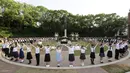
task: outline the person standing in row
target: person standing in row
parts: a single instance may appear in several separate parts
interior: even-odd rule
[[[38,45],[38,43],[36,47],[34,45],[35,49],[35,53],[36,61],[36,66],[39,66],[40,60],[40,49]]]
[[[75,60],[74,52],[75,48],[71,45],[70,44],[69,51],[69,60],[70,64],[69,62],[69,67],[73,67],[73,63]]]
[[[5,55],[6,44],[4,40],[4,43],[2,45],[2,51]]]
[[[119,48],[120,50],[119,42],[115,42],[116,46],[115,53],[115,59],[118,60],[119,60]]]
[[[62,60],[62,53],[61,55],[62,49],[58,46],[56,50],[56,55],[57,67],[60,67],[60,64]]]
[[[15,59],[15,61],[18,61],[18,46],[17,42],[15,42],[15,46],[13,50],[13,55]]]
[[[82,44],[81,48],[80,52],[81,50],[80,58],[81,62],[81,66],[84,66],[84,61],[86,58],[86,49]]]
[[[120,58],[124,57],[123,56],[123,49],[124,45],[122,41],[121,41],[119,45],[120,49],[119,52],[120,50]]]
[[[13,58],[13,54],[14,44],[12,42],[10,45],[10,49],[9,56],[11,59],[10,59],[12,62]]]
[[[91,44],[90,51],[91,51],[90,56],[91,64],[94,65],[95,54],[95,50],[97,45],[95,47],[94,44]]]
[[[112,60],[113,53],[112,52],[113,48],[112,47],[112,43],[109,43],[107,55],[108,59],[108,62],[111,62]]]
[[[126,53],[128,49],[128,46],[127,39],[124,44],[125,48],[125,53]]]
[[[46,67],[50,67],[50,60],[51,62],[50,51],[51,50],[48,44],[46,48],[45,46],[45,53],[44,62],[46,63]]]
[[[24,61],[24,54],[23,47],[23,43],[21,46],[19,43],[20,50],[19,55],[20,63],[23,63]]]
[[[99,52],[100,59],[100,63],[103,63],[103,57],[105,57],[104,48],[104,46],[102,42],[100,45],[100,54]]]
[[[27,64],[31,64],[33,62],[31,61],[33,57],[32,56],[30,44],[27,45],[23,44],[25,45],[27,50],[27,54],[26,59],[30,62]]]
[[[9,40],[6,44],[5,55],[7,57],[9,57],[9,51],[10,45]]]

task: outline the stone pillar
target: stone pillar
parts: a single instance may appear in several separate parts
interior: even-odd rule
[[[64,37],[67,37],[67,29],[64,29]]]
[[[128,18],[128,37],[130,40],[130,11],[129,9]]]

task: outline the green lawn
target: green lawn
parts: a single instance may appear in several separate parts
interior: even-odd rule
[[[111,65],[103,66],[102,68],[108,72],[109,73],[124,73],[130,71],[130,67],[126,65],[121,64],[123,65],[118,65],[115,64]]]

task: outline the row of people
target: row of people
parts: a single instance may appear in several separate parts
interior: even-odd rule
[[[25,58],[23,48],[26,47],[27,51],[27,55],[26,59],[30,62],[27,64],[31,64],[31,61],[33,57],[32,54],[31,48],[34,47],[35,49],[36,64],[37,63],[36,65],[38,66],[40,62],[40,48],[44,48],[40,46],[42,45],[40,45],[38,44],[34,46],[33,44],[29,44],[25,45],[24,42],[21,46],[19,43],[15,43],[15,46],[12,42],[9,48],[9,44],[4,43],[2,46],[2,49],[5,54],[5,56],[11,57],[11,59],[12,61],[14,57],[16,62],[17,60],[18,62],[18,57],[21,63],[22,62],[24,61],[24,56]],[[114,43],[115,49],[115,59],[119,59],[119,53],[122,58],[124,54],[128,48],[128,46],[126,42],[124,41],[122,42],[120,42]],[[48,44],[46,48],[45,46],[45,57],[44,62],[45,62],[47,67],[49,67],[49,64],[51,60],[50,51],[51,49]],[[73,67],[73,63],[75,60],[74,52],[75,48],[71,45],[67,48],[69,48],[69,60],[70,64],[69,62],[70,67]],[[60,64],[62,60],[62,49],[59,45],[56,50],[56,54],[57,66],[60,67]],[[91,51],[90,56],[91,64],[94,64],[95,54],[95,50],[97,45],[91,44],[90,51]],[[81,46],[81,53],[80,55],[81,65],[84,66],[84,61],[86,58],[86,48],[83,46]],[[111,42],[108,47],[107,58],[108,56],[108,61],[111,61],[111,59],[113,56],[113,46]],[[101,63],[103,63],[103,57],[105,57],[104,48],[104,47],[106,44],[101,43],[100,46],[100,52],[99,54]],[[20,48],[20,52],[18,54],[18,48]],[[9,50],[10,47],[10,53],[8,52]]]

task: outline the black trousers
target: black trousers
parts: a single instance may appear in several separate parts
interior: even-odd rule
[[[119,49],[116,49],[115,52],[115,59],[119,59]]]
[[[36,53],[38,54],[35,54],[36,58],[36,62],[37,64],[35,65],[39,65],[40,61],[40,53]]]

